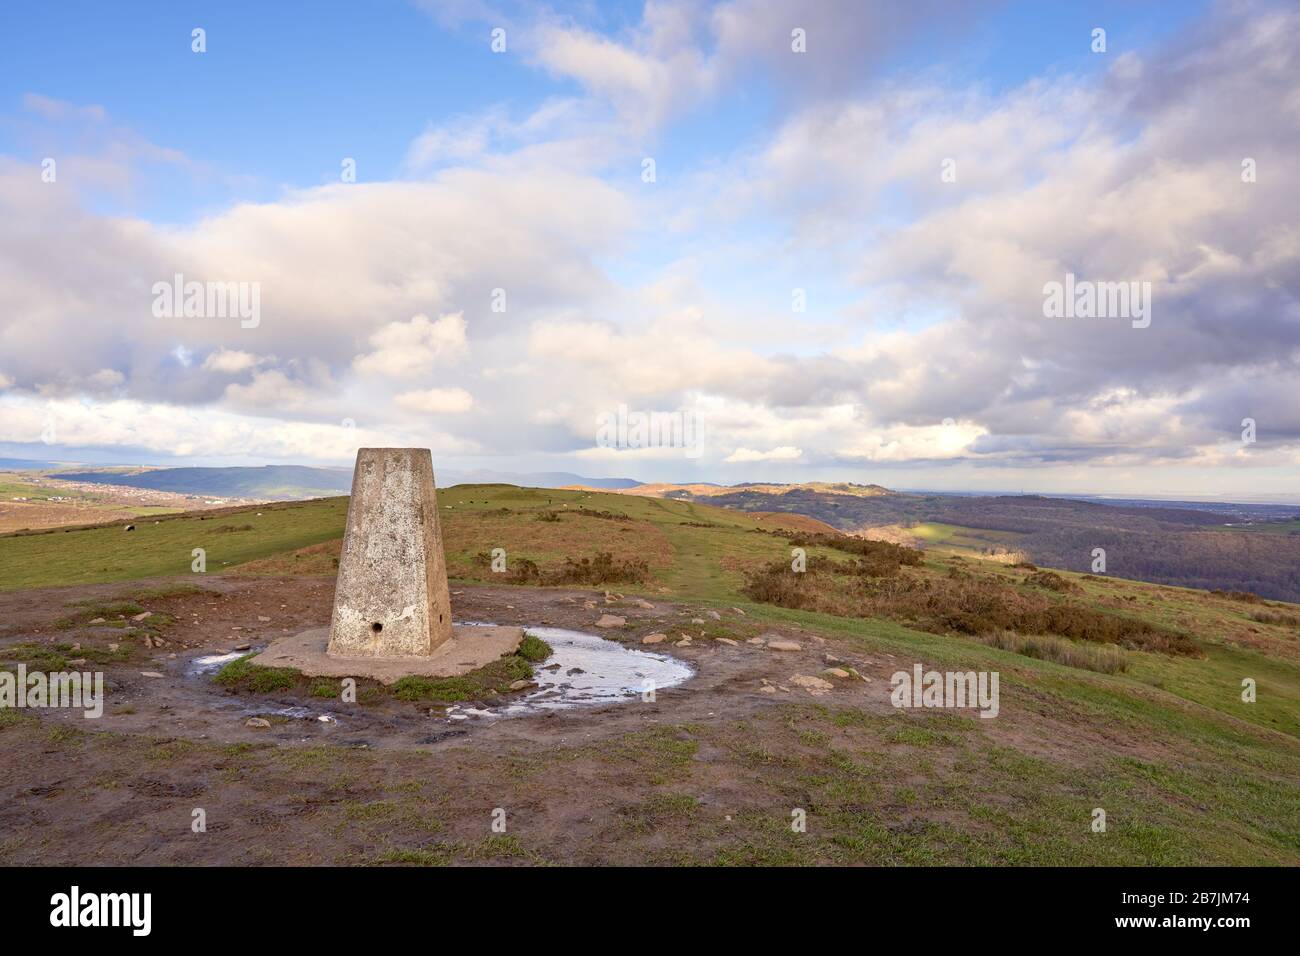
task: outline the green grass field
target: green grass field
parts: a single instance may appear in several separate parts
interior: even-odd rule
[[[205,549],[208,572],[228,569],[238,564],[340,537],[346,513],[346,498],[297,503],[288,508],[269,505],[240,509],[236,514],[191,513],[153,518],[138,518],[93,528],[0,536],[0,590],[132,580],[145,577],[190,574],[194,549]],[[135,531],[123,530],[132,523]]]
[[[945,548],[956,553],[979,553],[986,548],[1002,548],[1013,551],[1025,536],[1016,532],[981,529],[935,522],[923,522],[907,530],[928,546]]]

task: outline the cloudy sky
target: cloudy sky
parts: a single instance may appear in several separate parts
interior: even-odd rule
[[[0,457],[157,464],[348,464],[360,445],[427,445],[439,467],[566,471],[652,480],[851,480],[907,488],[1251,496],[1300,491],[1300,8],[1263,3],[791,2],[522,4],[385,0],[379,3],[5,3],[0,20]],[[1071,274],[1088,283],[1150,283],[1148,326],[1125,315],[1044,316],[1044,286]],[[702,435],[693,447],[611,447],[598,428],[621,408],[693,421]],[[239,284],[257,315],[206,302],[198,315],[160,301],[159,283]]]

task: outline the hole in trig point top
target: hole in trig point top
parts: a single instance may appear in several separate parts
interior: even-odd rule
[[[383,623],[376,621],[371,624],[371,630],[376,633],[382,632],[383,627]]]

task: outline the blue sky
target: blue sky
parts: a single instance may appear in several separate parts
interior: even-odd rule
[[[0,332],[0,447],[17,456],[222,463],[346,462],[357,442],[427,444],[451,466],[550,469],[680,480],[844,478],[931,487],[1228,494],[1294,485],[1300,422],[1293,396],[1295,330],[1289,233],[1296,188],[1269,174],[1242,191],[1241,158],[1259,156],[1266,171],[1293,155],[1293,116],[1268,116],[1263,104],[1291,101],[1296,12],[1271,3],[913,3],[749,0],[559,5],[379,1],[374,3],[11,3],[0,18],[0,288],[14,305]],[[1100,281],[1153,282],[1161,318],[1140,338],[1126,324],[1044,325],[1041,286],[1068,270]],[[266,315],[256,328],[158,317],[146,291],[178,271],[206,281],[258,283]],[[592,448],[593,421],[620,405],[651,411],[694,410],[711,423],[708,450]],[[1261,438],[1244,446],[1239,421],[1257,418]],[[791,27],[807,29],[807,54],[789,50]],[[507,29],[507,53],[488,48],[495,26]],[[340,183],[340,162],[356,160],[357,183]],[[58,182],[40,181],[45,158],[58,160]],[[1094,26],[1106,29],[1106,53],[1090,50]],[[191,52],[193,28],[206,30],[207,52]],[[504,314],[489,305],[495,288],[510,294]]]
[[[441,19],[404,0],[376,0],[365,5],[337,2],[190,2],[119,5],[85,1],[12,5],[5,10],[0,38],[0,101],[11,118],[29,92],[76,104],[97,104],[148,140],[182,151],[204,167],[204,175],[152,177],[121,209],[159,221],[182,222],[233,200],[274,200],[284,189],[313,187],[337,179],[336,156],[354,156],[362,179],[400,179],[408,146],[424,127],[501,106],[517,117],[533,112],[546,98],[576,95],[577,83],[539,71],[516,57],[492,55],[485,21]],[[1047,72],[1088,73],[1104,64],[1088,50],[1091,27],[1105,22],[1111,43],[1142,47],[1163,38],[1197,17],[1205,3],[1179,2],[1006,3],[968,30],[937,23],[862,73],[864,78],[890,73],[942,71],[949,82],[1001,91]],[[686,169],[727,155],[751,142],[779,107],[780,93],[755,69],[738,95],[717,96],[647,142],[666,171]],[[616,36],[636,26],[643,5],[629,2],[569,7],[577,21]],[[10,121],[0,131],[0,150],[32,157],[35,143]],[[196,26],[207,30],[208,50],[202,57],[191,53],[190,33]]]

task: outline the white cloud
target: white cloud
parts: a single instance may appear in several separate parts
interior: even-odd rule
[[[803,454],[802,449],[792,446],[781,446],[765,451],[759,451],[746,448],[738,448],[723,460],[727,463],[738,463],[768,461],[791,461],[801,459]]]
[[[431,388],[433,389],[403,392],[395,396],[394,401],[397,406],[408,411],[426,414],[462,413],[470,410],[474,403],[471,394],[462,388]]]
[[[311,391],[301,382],[292,380],[282,371],[273,369],[256,373],[248,384],[230,383],[225,390],[225,396],[232,405],[239,408],[272,412],[294,411],[307,407],[311,399]]]
[[[358,446],[430,446],[440,455],[471,454],[480,451],[473,443],[462,441],[438,431],[384,428],[346,427],[338,423],[289,422],[270,417],[239,415],[212,409],[196,409],[126,400],[116,400],[91,404],[74,399],[44,401],[8,396],[0,397],[0,442],[38,443],[47,425],[53,427],[54,441],[62,447],[122,447],[181,457],[223,458],[235,447],[246,457],[265,460],[331,462],[353,459]]]
[[[207,356],[202,364],[204,370],[227,374],[236,374],[258,366],[269,360],[268,359],[246,351],[220,348]]]
[[[428,373],[439,363],[462,357],[466,351],[466,323],[462,313],[444,314],[432,323],[426,315],[420,314],[405,322],[392,322],[372,335],[369,341],[375,350],[355,358],[353,365],[360,373],[400,379]]]

